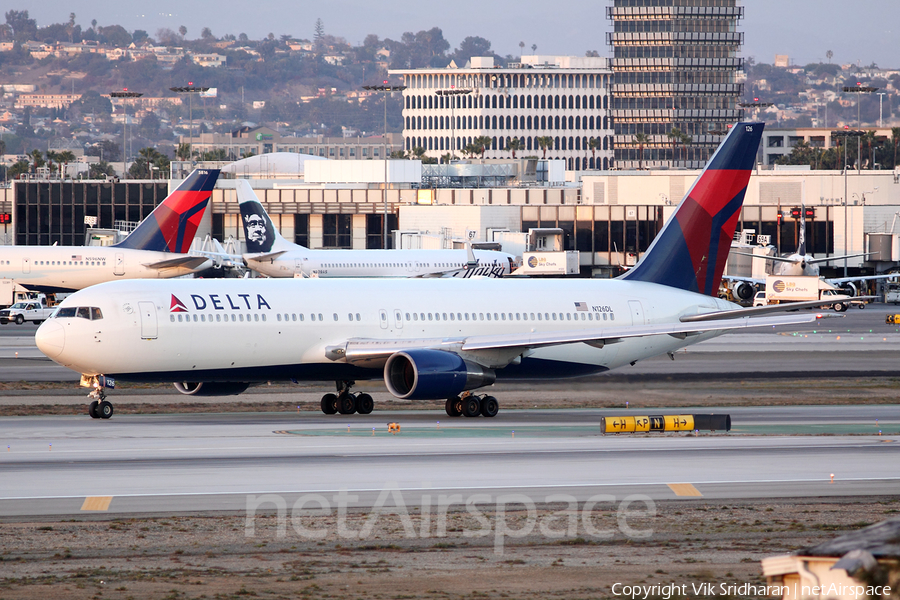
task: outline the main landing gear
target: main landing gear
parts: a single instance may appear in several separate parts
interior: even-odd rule
[[[328,393],[323,396],[320,404],[322,412],[329,415],[339,413],[345,415],[356,413],[363,414],[370,414],[374,408],[374,399],[367,393],[354,394],[350,392],[351,386],[356,383],[353,381],[336,381],[337,393]]]
[[[499,404],[496,398],[489,395],[479,396],[466,392],[462,395],[447,399],[445,405],[445,409],[448,416],[453,417],[465,416],[468,417],[476,417],[480,415],[486,417],[493,417],[497,415],[499,411]]]
[[[91,418],[98,419],[96,418],[109,419],[114,413],[113,405],[105,399],[106,397],[103,388],[97,387],[92,390],[88,397],[92,399],[92,401],[89,406],[88,411]]]

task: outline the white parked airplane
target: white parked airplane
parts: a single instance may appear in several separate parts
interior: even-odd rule
[[[442,399],[449,416],[496,416],[499,406],[495,397],[473,395],[470,391],[506,378],[554,379],[601,372],[676,350],[735,329],[811,322],[818,316],[810,313],[749,318],[785,307],[743,308],[712,296],[717,291],[763,128],[763,123],[740,123],[732,130],[640,262],[618,280],[452,279],[267,279],[112,282],[75,293],[36,331],[36,345],[52,360],[83,374],[83,382],[94,387],[90,415],[108,418],[114,412],[101,387],[113,379],[129,381],[172,381],[185,394],[216,395],[240,393],[252,382],[283,380],[336,381],[338,394],[326,394],[320,403],[324,413],[368,413],[374,408],[371,395],[350,393],[354,381],[383,378],[391,394],[401,399]]]
[[[248,267],[269,277],[293,277],[297,275],[305,277],[420,277],[424,276],[471,277],[500,277],[511,272],[515,259],[513,255],[501,252],[480,250],[418,250],[408,249],[386,250],[312,250],[288,241],[280,235],[247,180],[237,180],[237,190],[248,252],[243,257]]]
[[[158,278],[171,278],[193,273],[207,268],[212,264],[209,258],[187,254],[219,174],[219,170],[205,169],[194,171],[121,242],[112,246],[7,246],[0,250],[0,278],[10,279],[27,288],[48,293],[74,291],[99,283],[119,279]]]
[[[802,205],[800,215],[799,240],[797,252],[783,256],[767,256],[757,255],[740,252],[733,252],[736,254],[764,260],[770,260],[776,262],[773,275],[784,276],[811,276],[818,277],[820,273],[820,264],[867,256],[871,253],[862,253],[816,258],[807,253],[806,235],[806,207]],[[731,286],[735,296],[743,300],[749,300],[757,293],[758,287],[765,285],[765,279],[735,276],[726,276],[725,279],[731,282]],[[860,284],[866,281],[896,277],[895,273],[880,275],[837,278],[824,278],[826,282],[843,289],[851,296],[857,296]],[[866,304],[859,304],[862,309]]]

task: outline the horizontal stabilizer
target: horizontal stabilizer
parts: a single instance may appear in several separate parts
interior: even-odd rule
[[[802,309],[810,309],[833,305],[837,302],[845,302],[861,300],[871,300],[877,298],[873,296],[857,296],[859,297],[809,301],[801,302],[791,302],[780,304],[745,308],[734,310],[721,311],[681,317],[680,321],[686,323],[733,319],[747,317],[753,317],[767,313],[796,311]]]
[[[286,253],[288,250],[282,250],[274,252],[267,253],[247,254],[243,255],[246,260],[259,261],[273,260],[278,257]]]
[[[192,270],[198,270],[204,267],[204,263],[211,263],[209,258],[186,255],[181,257],[159,261],[155,263],[145,264],[146,267],[159,270],[173,268],[184,268]]]

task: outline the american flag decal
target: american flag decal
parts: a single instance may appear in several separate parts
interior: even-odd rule
[[[588,307],[587,303],[583,302],[575,302],[575,307],[577,312],[586,312],[588,311]]]

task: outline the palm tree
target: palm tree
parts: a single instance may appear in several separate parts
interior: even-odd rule
[[[682,160],[684,160],[684,155],[686,152],[686,145],[689,145],[692,141],[692,136],[685,133],[682,133],[680,137],[680,141],[682,145]]]
[[[452,154],[448,152],[441,156],[441,162],[444,164],[449,164],[453,158]]]
[[[516,153],[521,147],[521,142],[518,138],[512,137],[507,143],[507,148],[511,151],[513,160],[516,158]]]
[[[473,143],[480,151],[481,158],[484,159],[484,152],[489,149],[492,144],[492,138],[488,136],[479,136],[474,139]]]
[[[57,153],[57,160],[62,163],[61,176],[64,177],[66,168],[68,163],[76,160],[74,153],[68,150]]]
[[[58,157],[58,153],[51,150],[47,150],[45,154],[47,161],[48,167],[51,173],[53,172],[54,168],[54,162],[59,162]]]
[[[524,41],[520,41],[519,43],[520,51],[520,56],[523,54],[525,45]]]
[[[186,161],[190,160],[191,156],[191,149],[190,144],[186,143],[180,143],[177,147],[176,152],[176,156],[180,161]]]
[[[592,157],[596,162],[596,149],[600,146],[600,142],[599,138],[591,137],[588,142],[588,146],[592,153]]]
[[[426,150],[422,147],[413,147],[408,156],[409,160],[422,160],[425,154]]]
[[[683,133],[680,129],[673,127],[667,135],[668,139],[672,141],[673,145],[673,163],[675,159],[677,146],[678,142],[682,140]]]
[[[873,143],[876,139],[874,130],[869,130],[864,133],[862,139],[863,143],[868,145],[869,153],[870,151],[871,161],[869,168],[870,170],[874,169],[874,155],[872,152]]]
[[[553,146],[554,141],[552,137],[548,136],[544,136],[542,137],[538,137],[537,140],[539,146],[543,151],[543,158],[546,159],[547,149]]]
[[[634,141],[638,144],[639,152],[639,170],[642,170],[642,164],[644,149],[644,145],[649,142],[649,137],[645,134],[640,132],[634,135]]]
[[[38,149],[33,149],[29,155],[32,160],[32,172],[36,173],[37,168],[44,166],[45,162],[43,157],[43,153]]]
[[[892,137],[893,153],[893,167],[896,168],[897,164],[897,146],[900,141],[900,127],[892,127],[891,132]]]

